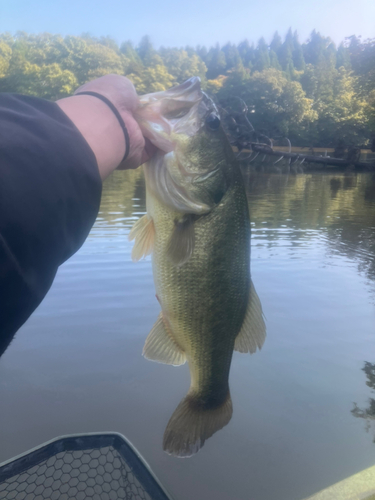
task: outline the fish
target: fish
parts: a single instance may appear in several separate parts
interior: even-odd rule
[[[266,335],[266,331],[262,307],[250,276],[250,222],[247,198],[240,169],[221,123],[220,114],[214,102],[201,89],[199,78],[194,77],[181,84],[165,91],[142,96],[135,116],[144,134],[159,150],[144,166],[146,189],[146,214],[136,222],[129,234],[129,240],[135,240],[131,257],[136,261],[151,253],[156,295],[161,311],[145,342],[143,354],[146,359],[177,366],[188,362],[191,381],[189,390],[170,418],[163,437],[163,448],[168,454],[178,457],[188,457],[198,452],[208,438],[229,423],[233,412],[228,380],[233,351],[253,353],[263,345]]]

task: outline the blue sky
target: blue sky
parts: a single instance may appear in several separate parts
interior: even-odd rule
[[[218,42],[222,45],[228,41],[237,43],[246,38],[255,42],[263,35],[269,42],[276,29],[283,37],[290,26],[298,31],[301,41],[305,41],[314,28],[326,36],[330,36],[336,43],[353,34],[367,38],[375,38],[375,0],[262,0],[239,0],[235,1],[227,0],[208,1],[200,0],[132,0],[60,0],[0,0],[0,32],[9,31],[13,33],[19,30],[31,33],[45,32],[78,35],[87,32],[95,36],[111,36],[119,42],[130,40],[137,44],[144,34],[148,34],[155,46],[213,45]]]

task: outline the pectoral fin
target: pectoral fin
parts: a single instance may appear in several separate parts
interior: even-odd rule
[[[187,215],[179,221],[176,221],[174,229],[167,249],[167,255],[174,264],[181,265],[185,263],[191,256],[193,252],[195,244],[195,238],[194,223],[197,217],[193,215]]]
[[[256,292],[254,285],[251,281],[248,305],[242,327],[236,338],[234,350],[244,353],[248,352],[251,354],[255,353],[257,349],[261,349],[264,343],[266,335],[266,329],[260,300]]]
[[[155,233],[155,231],[153,219],[144,214],[136,223],[135,223],[130,232],[128,237],[131,242],[135,238],[135,243],[133,247],[132,254],[132,260],[137,261],[153,252]]]
[[[143,354],[145,358],[162,363],[175,365],[175,366],[184,364],[186,361],[186,356],[167,329],[167,328],[163,319],[163,313],[161,312],[157,320],[147,338],[143,350]]]

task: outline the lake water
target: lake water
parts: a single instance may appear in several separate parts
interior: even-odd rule
[[[234,410],[231,422],[209,440],[198,454],[188,459],[173,458],[162,452],[162,436],[169,418],[189,387],[188,366],[174,367],[146,361],[141,355],[143,344],[159,312],[159,305],[155,297],[150,258],[134,264],[130,257],[132,244],[127,241],[127,234],[134,221],[145,212],[145,195],[142,175],[139,171],[117,173],[105,184],[100,213],[87,241],[78,253],[60,268],[54,284],[43,303],[18,333],[0,361],[0,462],[59,435],[82,432],[115,431],[122,433],[132,441],[176,500],[300,500],[375,463],[375,420],[356,417],[351,411],[355,402],[362,411],[367,408],[372,394],[363,368],[365,362],[375,363],[375,177],[371,174],[333,174],[311,173],[294,176],[250,172],[245,177],[250,199],[252,227],[252,276],[266,316],[267,338],[262,350],[252,356],[235,353],[232,362],[230,384]]]

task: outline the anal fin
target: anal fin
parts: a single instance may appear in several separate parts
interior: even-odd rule
[[[167,329],[163,319],[163,313],[161,312],[157,320],[147,338],[143,350],[143,354],[145,358],[162,363],[174,365],[183,365],[186,361],[186,356]]]
[[[251,354],[255,353],[257,349],[261,349],[264,343],[266,336],[266,328],[261,303],[254,286],[251,280],[249,296],[249,300],[244,320],[240,331],[235,340],[234,350],[243,353],[249,352]]]
[[[148,217],[148,215],[144,215],[135,223],[130,232],[128,237],[131,242],[135,238],[135,243],[132,250],[132,260],[137,261],[153,252],[155,233],[154,223],[152,218]]]

